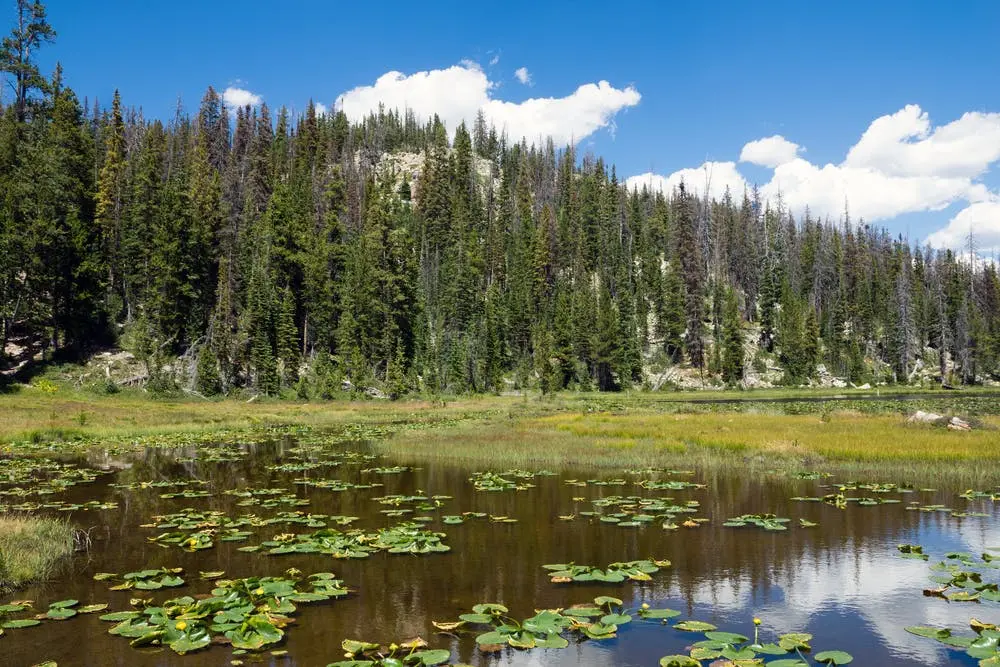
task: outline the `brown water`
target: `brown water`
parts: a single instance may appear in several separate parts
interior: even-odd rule
[[[242,656],[247,664],[319,666],[342,659],[341,640],[349,638],[388,643],[421,635],[435,648],[451,648],[455,659],[474,665],[537,665],[650,666],[704,637],[652,623],[634,622],[622,627],[616,640],[573,642],[568,649],[480,654],[472,639],[436,635],[431,621],[453,620],[479,602],[503,602],[519,619],[532,615],[533,609],[568,606],[601,595],[618,596],[634,607],[644,602],[681,611],[683,617],[711,622],[723,630],[753,635],[752,616],[763,618],[762,641],[784,632],[811,632],[815,649],[840,649],[854,653],[856,665],[974,665],[965,655],[904,632],[904,626],[919,624],[965,626],[972,615],[993,623],[1000,621],[1000,603],[957,604],[921,595],[928,582],[928,562],[899,558],[897,543],[922,543],[934,562],[949,550],[978,552],[1000,544],[1000,514],[992,502],[959,499],[957,489],[887,495],[903,503],[841,509],[824,504],[791,501],[792,496],[825,494],[831,480],[809,481],[776,474],[758,478],[697,474],[691,477],[568,469],[531,480],[537,487],[522,491],[478,492],[467,479],[473,470],[435,465],[399,474],[361,473],[362,465],[348,464],[305,472],[273,473],[265,466],[286,460],[293,442],[240,446],[245,455],[234,462],[175,462],[200,450],[151,450],[133,459],[112,461],[96,455],[87,465],[125,464],[124,470],[72,488],[57,497],[68,502],[115,501],[119,508],[72,512],[72,522],[89,531],[93,544],[57,580],[9,595],[2,600],[32,599],[41,610],[51,601],[73,597],[85,604],[111,602],[109,611],[126,610],[136,591],[108,591],[109,583],[92,581],[93,574],[163,566],[186,568],[186,587],[153,592],[157,600],[208,592],[213,585],[198,579],[197,571],[224,570],[227,576],[279,575],[292,566],[308,572],[332,571],[355,591],[350,597],[321,604],[301,604],[283,645],[288,657]],[[160,530],[139,527],[153,516],[192,507],[222,510],[234,517],[251,511],[263,517],[288,509],[361,517],[352,527],[377,528],[402,521],[382,514],[374,496],[419,493],[452,496],[434,516],[474,511],[517,518],[517,523],[495,523],[482,519],[446,526],[438,518],[428,526],[446,533],[450,553],[419,556],[378,554],[363,560],[335,560],[327,556],[272,556],[237,551],[281,532],[310,532],[305,526],[268,526],[245,542],[217,542],[213,549],[191,553],[147,541]],[[93,614],[8,632],[0,640],[0,663],[17,667],[52,659],[60,665],[229,665],[231,649],[222,645],[181,657],[166,649],[136,650]],[[639,528],[626,528],[581,518],[565,522],[557,517],[593,508],[589,500],[610,495],[632,495],[700,501],[698,516],[712,520],[699,528],[661,529],[659,522]],[[555,561],[597,565],[649,557],[666,558],[674,563],[645,584],[553,585],[541,566]],[[111,483],[194,478],[208,480],[208,499],[162,499],[165,489],[121,490]],[[223,490],[285,487],[310,503],[303,507],[242,507]],[[768,512],[792,519],[786,532],[721,526],[731,516]],[[336,492],[293,484],[301,476],[384,483],[382,488]],[[633,483],[639,479],[669,479],[700,481],[707,488],[650,492]],[[909,501],[990,513],[987,517],[959,518],[904,509]],[[570,486],[566,479],[626,478],[625,486]],[[820,523],[816,528],[800,528],[799,517]]]

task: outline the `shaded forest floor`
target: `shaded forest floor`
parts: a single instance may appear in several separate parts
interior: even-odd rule
[[[950,477],[993,485],[992,473],[1000,459],[1000,402],[995,392],[973,390],[958,392],[922,391],[904,387],[881,392],[793,390],[700,394],[686,393],[570,394],[430,399],[311,402],[227,399],[163,398],[137,391],[102,396],[54,385],[20,386],[0,395],[0,439],[8,452],[46,447],[57,452],[62,444],[86,447],[137,439],[136,444],[185,435],[298,429],[342,431],[354,427],[381,452],[412,461],[432,459],[491,468],[557,466],[566,464],[600,467],[739,467],[748,470],[827,470],[856,475]],[[977,427],[967,433],[924,424],[908,424],[905,416],[919,409],[971,418]]]

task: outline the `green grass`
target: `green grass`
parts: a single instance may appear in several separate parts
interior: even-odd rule
[[[16,589],[29,583],[49,579],[64,559],[74,552],[74,531],[67,522],[49,518],[22,516],[0,516],[0,590]]]

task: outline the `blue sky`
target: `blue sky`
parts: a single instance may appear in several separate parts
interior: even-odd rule
[[[310,98],[329,106],[349,90],[343,108],[358,110],[380,98],[419,109],[439,107],[453,118],[464,117],[486,99],[493,117],[533,138],[540,132],[562,133],[617,165],[619,177],[668,188],[682,177],[703,187],[710,171],[713,191],[758,182],[773,199],[779,191],[793,210],[808,201],[814,213],[838,215],[845,197],[851,209],[916,239],[940,229],[934,241],[952,245],[971,224],[990,246],[1000,247],[1000,168],[1000,48],[1000,2],[801,2],[501,3],[192,2],[151,3],[54,0],[46,3],[59,39],[43,53],[43,66],[62,61],[68,82],[80,95],[108,100],[117,86],[126,103],[143,107],[147,116],[170,117],[179,96],[193,112],[206,86],[240,88],[272,105],[302,109]],[[739,160],[746,143],[776,135],[787,143],[771,142],[755,162]],[[848,165],[844,160],[874,120],[891,116],[869,135],[868,148]],[[375,82],[392,70],[401,73],[397,81]],[[528,86],[514,75],[522,66],[531,78]],[[410,79],[418,71],[435,76]],[[530,102],[553,97],[556,103]]]

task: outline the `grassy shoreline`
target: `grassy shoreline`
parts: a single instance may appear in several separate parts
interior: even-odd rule
[[[43,581],[52,577],[62,561],[74,552],[74,530],[68,522],[47,517],[0,515],[0,591],[10,591],[34,582]]]
[[[493,467],[531,467],[567,465],[617,469],[655,465],[756,470],[815,468],[855,475],[942,476],[978,483],[996,483],[991,473],[1000,459],[1000,403],[986,391],[950,392],[904,389],[919,400],[893,403],[891,391],[884,401],[859,401],[872,393],[865,390],[839,390],[848,400],[811,403],[824,394],[809,390],[784,390],[694,395],[690,393],[654,394],[561,394],[554,397],[524,396],[446,398],[421,400],[305,403],[288,401],[165,399],[134,392],[102,397],[63,389],[50,393],[30,387],[0,396],[0,442],[7,451],[18,451],[17,443],[63,441],[101,442],[277,427],[337,430],[350,425],[393,426],[416,423],[430,428],[389,429],[389,436],[373,441],[374,450],[401,459]],[[982,417],[982,430],[955,432],[929,426],[906,424],[902,412],[938,406],[944,414],[971,404]],[[735,405],[708,403],[712,398],[743,398]],[[768,404],[772,400],[804,399],[800,405]]]

